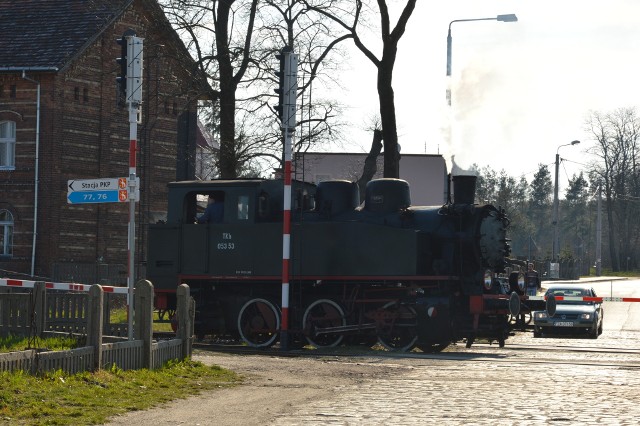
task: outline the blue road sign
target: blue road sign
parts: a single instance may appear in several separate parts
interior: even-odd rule
[[[120,202],[123,200],[119,199],[119,190],[98,190],[96,191],[77,191],[68,193],[68,203],[72,204],[89,203],[101,203]]]

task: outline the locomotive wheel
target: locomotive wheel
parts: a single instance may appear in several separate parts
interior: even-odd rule
[[[332,347],[336,346],[342,342],[344,336],[339,334],[334,333],[316,334],[316,330],[329,327],[337,327],[346,325],[346,321],[344,311],[338,303],[328,299],[319,299],[310,304],[303,316],[303,329],[308,343],[316,347]]]
[[[280,314],[275,305],[266,299],[259,298],[255,298],[246,302],[239,311],[237,324],[239,333],[242,340],[248,345],[254,347],[269,347],[274,344],[278,337],[280,328]]]
[[[418,348],[424,352],[425,353],[437,353],[441,352],[449,346],[449,342],[446,342],[442,343],[438,343],[427,345],[428,344],[418,345]]]
[[[386,304],[382,307],[383,313],[382,323],[378,328],[378,342],[388,350],[401,352],[405,351],[409,351],[415,347],[417,339],[416,329],[417,315],[414,307],[402,305],[394,301]]]

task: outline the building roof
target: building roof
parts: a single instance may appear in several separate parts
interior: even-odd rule
[[[11,71],[24,69],[58,71],[70,62],[96,39],[110,24],[114,22],[134,0],[0,0],[0,71]]]

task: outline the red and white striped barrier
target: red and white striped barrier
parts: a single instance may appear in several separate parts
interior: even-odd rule
[[[640,302],[640,298],[626,297],[594,297],[586,296],[582,297],[564,296],[555,296],[555,301],[580,301],[607,302]],[[539,300],[543,301],[546,300],[546,296],[528,296],[526,300]]]
[[[45,288],[55,290],[78,291],[89,291],[92,285],[79,284],[75,283],[59,283],[45,282]],[[12,287],[33,288],[36,281],[9,279],[0,278],[0,287]],[[120,294],[128,294],[128,287],[101,286],[104,292]]]

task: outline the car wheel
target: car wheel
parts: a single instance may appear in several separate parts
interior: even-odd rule
[[[601,315],[600,320],[601,320],[598,328],[598,335],[602,334],[603,330],[603,318]]]
[[[589,333],[589,337],[590,337],[593,339],[597,339],[599,335],[599,330],[597,322],[595,322]]]

